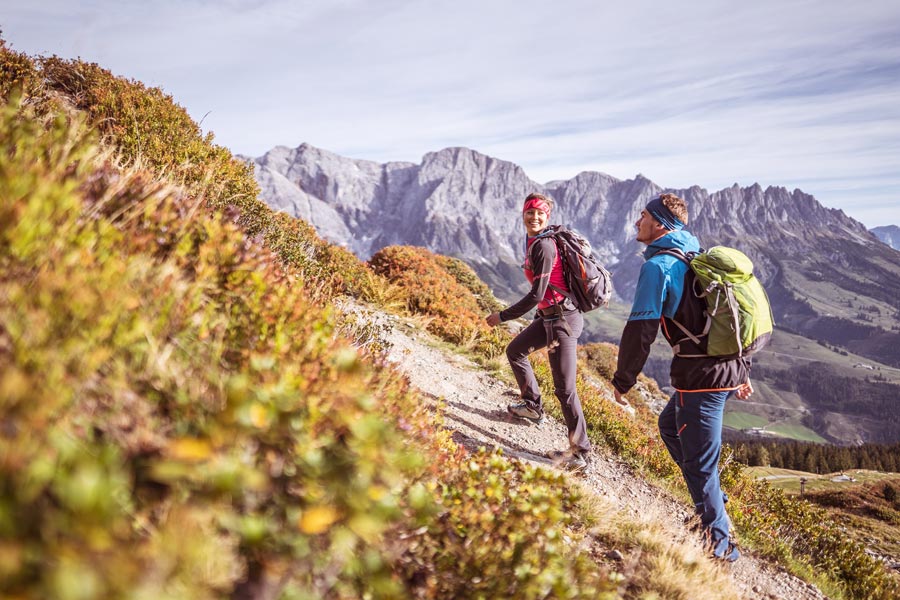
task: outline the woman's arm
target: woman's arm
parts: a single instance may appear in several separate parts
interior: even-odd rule
[[[550,237],[545,237],[534,242],[530,250],[532,272],[534,277],[530,291],[517,302],[499,313],[499,319],[504,322],[520,317],[534,308],[544,297],[549,286],[551,270],[557,254],[555,241]]]

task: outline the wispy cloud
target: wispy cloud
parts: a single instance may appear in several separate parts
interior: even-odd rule
[[[630,3],[503,1],[290,2],[286,0],[125,2],[99,0],[77,3],[38,0],[4,10],[0,22],[5,37],[21,50],[83,57],[168,91],[197,118],[224,144],[243,154],[259,155],[277,144],[295,146],[304,141],[361,159],[418,161],[425,152],[459,144],[520,164],[535,181],[572,177],[582,170],[599,170],[624,179],[641,172],[663,186],[680,187],[697,184],[713,190],[736,183],[799,187],[871,226],[900,221],[900,129],[900,4],[889,0],[843,3],[812,0],[767,0],[739,5],[709,0],[675,3],[638,0]]]

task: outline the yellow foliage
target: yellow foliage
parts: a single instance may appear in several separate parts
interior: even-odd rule
[[[313,506],[303,511],[298,526],[303,533],[311,535],[317,535],[326,532],[340,517],[338,511],[330,506]]]
[[[485,300],[490,293],[468,268],[463,269],[458,261],[438,256],[423,248],[404,246],[390,246],[376,252],[369,262],[373,270],[404,291],[406,308],[409,313],[429,318],[427,329],[441,338],[492,357],[500,354],[508,341],[500,330],[486,325],[484,318],[487,314],[472,289],[482,290],[481,298]],[[495,306],[487,302],[486,307]]]
[[[212,449],[208,441],[191,438],[181,438],[170,441],[167,450],[168,455],[177,460],[192,462],[197,462],[206,460],[212,456]]]

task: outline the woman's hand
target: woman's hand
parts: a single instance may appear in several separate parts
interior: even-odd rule
[[[749,379],[744,383],[736,390],[736,398],[740,400],[745,400],[751,396],[754,391],[751,383]]]
[[[495,312],[487,316],[485,320],[488,325],[493,327],[499,325],[501,321],[499,313]]]

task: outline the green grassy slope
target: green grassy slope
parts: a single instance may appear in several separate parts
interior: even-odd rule
[[[772,486],[799,497],[803,479],[803,500],[824,507],[832,518],[843,527],[848,536],[875,552],[893,562],[900,562],[900,502],[896,499],[900,488],[900,474],[861,470],[851,470],[821,475],[799,471],[766,467],[752,467],[747,470],[755,477],[765,478]]]
[[[898,480],[898,474],[864,470],[850,470],[843,472],[820,474],[794,470],[771,467],[747,467],[748,472],[751,476],[768,480],[772,486],[791,494],[800,494],[800,479],[805,479],[804,490],[808,492],[844,492],[858,488],[863,484],[871,484],[881,482],[892,482]],[[846,480],[843,476],[851,478]]]

